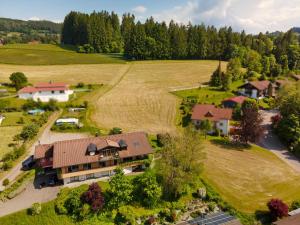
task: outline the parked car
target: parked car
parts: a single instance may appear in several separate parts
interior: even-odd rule
[[[22,170],[28,170],[32,169],[32,168],[34,165],[35,164],[34,157],[32,154],[31,156],[30,156],[25,160],[22,162]]]

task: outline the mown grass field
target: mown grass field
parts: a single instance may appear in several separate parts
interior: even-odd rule
[[[141,62],[131,63],[127,71],[114,86],[114,87],[95,102],[95,108],[97,109],[92,116],[92,120],[96,122],[98,126],[108,128],[119,127],[126,131],[144,130],[150,133],[176,132],[175,122],[177,106],[180,99],[168,92],[177,87],[195,86],[208,81],[212,72],[213,72],[219,63],[216,61],[149,61]]]
[[[204,177],[221,195],[226,201],[241,211],[248,213],[253,213],[257,210],[267,210],[266,203],[272,198],[279,198],[289,203],[296,199],[300,200],[300,174],[298,174],[284,162],[271,152],[254,145],[248,149],[242,148],[242,149],[218,143],[213,143],[206,141],[205,146],[206,157],[204,169]]]
[[[74,49],[70,48],[64,48],[57,45],[43,44],[11,44],[0,47],[0,63],[8,64],[27,65],[54,65],[77,64],[94,64],[121,63],[125,63],[121,55],[115,54],[85,54],[77,53]]]

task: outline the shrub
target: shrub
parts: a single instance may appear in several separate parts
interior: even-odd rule
[[[70,189],[68,188],[64,188],[62,189],[61,189],[55,201],[55,209],[58,214],[66,214],[68,213],[68,209],[66,208],[65,203],[68,198],[68,194],[70,193]]]
[[[105,202],[103,194],[101,189],[97,183],[92,183],[89,187],[87,191],[82,194],[81,199],[83,202],[88,204],[93,212],[96,213],[103,209]]]
[[[215,207],[216,207],[216,203],[214,202],[209,202],[208,207],[210,211],[214,211]]]
[[[30,209],[30,210],[31,215],[35,216],[33,215],[39,215],[42,209],[42,207],[40,203],[34,203]]]
[[[2,183],[4,185],[2,186],[7,186],[9,183],[9,179],[5,178],[7,179],[4,179]]]
[[[23,128],[20,134],[20,136],[24,141],[29,140],[36,136],[38,132],[39,127],[35,124],[32,124],[28,125],[24,127]]]
[[[115,127],[111,129],[109,133],[110,134],[112,135],[117,134],[121,134],[122,133],[122,129],[117,127]]]
[[[270,214],[273,220],[275,221],[279,218],[280,218],[288,216],[288,207],[282,200],[278,199],[272,199],[267,203],[268,209],[269,207]]]
[[[300,208],[300,200],[296,201],[293,201],[291,205],[291,210],[294,210]]]
[[[127,224],[136,225],[136,220],[137,216],[133,207],[131,206],[123,206],[119,208],[117,213],[115,217],[115,224],[119,225],[123,224]]]
[[[6,171],[12,168],[12,161],[6,161],[8,162],[4,162],[2,168],[4,168],[2,169]]]
[[[79,82],[76,86],[76,88],[83,88],[84,87],[84,83],[83,82]]]

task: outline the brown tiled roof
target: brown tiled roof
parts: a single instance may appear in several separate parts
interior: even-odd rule
[[[51,144],[45,144],[41,145],[37,145],[35,148],[34,157],[34,159],[41,159],[46,157],[47,153],[47,151],[48,151],[54,146]]]
[[[268,87],[270,83],[270,81],[265,80],[263,81],[253,81],[246,83],[238,88],[241,88],[245,86],[250,84],[252,86],[257,89],[263,91],[261,90],[266,90]]]
[[[222,101],[224,102],[229,101],[234,102],[240,104],[241,104],[248,98],[244,96],[235,96],[224,100]]]
[[[59,168],[68,166],[73,165],[77,165],[86,163],[90,163],[99,161],[99,155],[87,155],[87,149],[88,145],[92,143],[96,145],[99,149],[109,146],[108,143],[118,143],[121,139],[125,141],[127,145],[127,149],[125,150],[119,151],[119,157],[124,158],[154,153],[149,143],[145,132],[136,132],[134,133],[130,133],[124,134],[114,135],[103,137],[86,138],[82,139],[71,140],[56,142],[52,144],[53,148],[53,168]],[[43,145],[36,146],[37,155],[41,155],[42,150],[39,148],[47,148]]]
[[[19,90],[19,93],[34,93],[40,91],[53,91],[68,90],[69,88],[67,84],[63,83],[40,83],[36,85],[32,87],[33,86],[28,86],[23,88]]]
[[[276,222],[273,223],[276,225],[299,225],[300,223],[300,214],[295,214],[297,215],[287,217],[280,220]]]
[[[218,121],[224,119],[230,120],[232,116],[232,109],[217,108],[213,105],[195,105],[192,111],[192,115],[191,119],[196,120],[203,120],[207,119],[211,121]]]

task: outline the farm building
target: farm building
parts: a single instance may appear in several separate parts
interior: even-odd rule
[[[195,105],[192,111],[192,117],[191,115],[192,122],[196,127],[200,126],[202,121],[208,120],[212,122],[213,124],[213,130],[210,132],[214,132],[216,129],[220,130],[221,134],[224,135],[228,135],[230,130],[229,123],[232,117],[232,109],[217,108],[213,105],[202,105],[198,104],[200,105]]]
[[[28,114],[31,115],[39,115],[44,113],[45,111],[41,109],[35,109],[27,111]]]
[[[74,93],[72,92],[74,91],[70,90],[68,85],[64,83],[54,83],[51,82],[47,83],[41,83],[34,86],[28,86],[21,89],[18,93],[19,98],[24,99],[34,99],[32,100],[37,101],[39,100],[43,102],[47,102],[51,99],[57,100],[59,102],[65,102],[69,100],[69,96]]]
[[[244,96],[235,96],[224,100],[223,101],[222,103],[225,108],[234,108],[236,105],[241,104],[239,105],[243,104],[243,102],[248,98]]]
[[[120,134],[103,137],[99,137],[79,139],[55,142],[51,144],[38,145],[35,149],[34,158],[36,161],[38,166],[47,171],[53,171],[57,174],[59,179],[63,180],[64,184],[102,177],[107,177],[113,175],[116,168],[121,164],[124,165],[124,173],[130,173],[143,168],[144,164],[143,159],[146,159],[149,154],[154,153],[148,141],[147,136],[144,132],[136,132],[134,133]]]
[[[79,119],[75,118],[63,118],[56,120],[55,124],[58,125],[66,124],[79,125]]]
[[[263,80],[265,81],[256,81],[248,82],[244,84],[239,87],[238,88],[241,95],[256,99],[262,98],[268,96],[273,96],[274,92],[272,83],[269,81]]]

